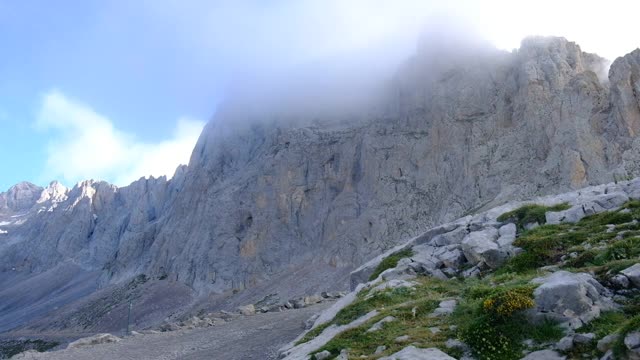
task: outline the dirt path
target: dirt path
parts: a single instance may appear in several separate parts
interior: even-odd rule
[[[83,360],[111,360],[115,359],[126,360],[171,360],[175,359],[186,360],[244,360],[249,359],[264,360],[277,359],[277,350],[302,332],[302,322],[314,314],[329,306],[331,304],[321,304],[312,307],[275,313],[269,313],[240,318],[222,325],[208,328],[144,335],[126,338],[118,343],[97,345],[82,348],[30,355],[20,359]]]

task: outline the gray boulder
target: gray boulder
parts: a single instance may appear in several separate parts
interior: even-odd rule
[[[605,288],[596,281],[591,275],[584,273],[575,274],[565,271],[558,271],[542,278],[537,278],[532,281],[541,285],[534,290],[535,308],[530,311],[534,318],[548,318],[564,323],[572,328],[577,328],[599,316],[601,311],[610,307],[611,301],[606,297],[608,294]]]
[[[566,358],[567,357],[563,356],[556,352],[551,350],[539,350],[541,351],[537,351],[530,353],[521,359],[522,360],[565,360]]]
[[[67,347],[67,349],[72,349],[86,346],[90,346],[99,344],[114,343],[118,342],[122,339],[111,334],[105,333],[101,334],[97,334],[93,336],[79,339],[70,343]]]
[[[627,334],[624,339],[624,344],[627,349],[627,355],[630,360],[636,360],[640,359],[640,332],[637,331]]]
[[[473,265],[480,264],[485,264],[491,268],[496,268],[503,264],[509,255],[504,250],[500,249],[496,241],[498,237],[498,230],[492,227],[478,231],[469,233],[462,241],[462,249],[467,260]]]
[[[436,348],[419,349],[413,346],[409,346],[387,357],[380,358],[380,360],[454,360],[456,359]]]
[[[640,263],[638,263],[628,268],[621,271],[622,274],[628,278],[635,287],[639,287],[640,289]]]

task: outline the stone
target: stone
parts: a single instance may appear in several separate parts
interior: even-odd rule
[[[462,242],[462,249],[467,260],[474,265],[483,263],[490,267],[495,269],[504,263],[508,256],[503,250],[500,250],[498,245],[496,242],[498,235],[498,231],[494,228],[487,228],[483,230],[469,233]]]
[[[387,357],[380,358],[380,360],[454,360],[456,359],[436,348],[429,348],[423,349],[412,346],[408,346],[397,352]]]
[[[569,351],[573,348],[574,344],[574,338],[571,334],[562,338],[556,343],[555,348],[560,351],[564,352]]]
[[[587,344],[593,342],[596,337],[597,336],[593,333],[575,333],[573,341],[577,344]]]
[[[627,349],[627,354],[631,360],[640,359],[640,332],[636,331],[637,332],[632,332],[627,334],[624,339],[624,344]]]
[[[431,314],[432,317],[444,316],[452,314],[455,309],[457,305],[457,301],[455,300],[446,300],[440,302],[438,308],[435,309]]]
[[[374,353],[374,355],[377,355],[383,353],[387,348],[386,346],[382,345],[377,347]]]
[[[323,298],[321,296],[315,295],[310,295],[312,296],[308,296],[304,297],[304,301],[305,305],[311,305],[316,304],[322,302]]]
[[[315,355],[315,359],[318,360],[323,360],[328,359],[331,357],[331,353],[329,351],[325,350],[324,351],[316,353]]]
[[[304,308],[306,305],[306,304],[303,298],[301,299],[294,299],[290,301],[293,305],[293,308],[296,309]]]
[[[410,339],[411,339],[409,335],[404,335],[396,337],[394,341],[397,343],[402,343],[410,341]]]
[[[466,344],[459,340],[450,338],[445,342],[445,346],[449,349],[459,349],[465,351],[465,352],[469,350],[468,346]]]
[[[461,249],[457,248],[453,248],[442,253],[437,256],[444,266],[455,269],[459,268],[466,260],[465,256]]]
[[[255,306],[252,304],[248,304],[250,305],[246,305],[238,307],[238,312],[243,315],[247,316],[254,315],[256,312]]]
[[[542,350],[538,351],[532,352],[527,355],[520,360],[565,360],[566,358],[567,357],[563,356],[556,352],[551,350]]]
[[[68,344],[67,349],[72,349],[86,346],[90,346],[100,344],[115,343],[120,341],[121,339],[111,334],[105,333],[97,334],[93,336],[88,337],[79,339]]]
[[[610,350],[615,342],[618,340],[619,336],[618,334],[611,334],[604,337],[597,342],[597,348],[599,351],[604,353]]]
[[[468,233],[467,229],[463,227],[459,227],[452,231],[441,234],[434,236],[429,244],[436,246],[444,246],[456,244],[460,244],[464,238]]]
[[[624,275],[620,274],[617,274],[610,279],[610,283],[615,287],[621,289],[625,289],[629,287],[630,283],[629,278]]]
[[[565,271],[558,271],[542,278],[537,278],[532,281],[541,285],[534,289],[535,307],[528,312],[538,318],[547,318],[565,323],[573,328],[577,328],[599,316],[601,311],[607,309],[611,306],[610,301],[606,296],[607,290],[590,275],[585,273],[572,273]]]
[[[516,238],[516,225],[512,223],[504,225],[499,228],[499,236],[497,242],[500,247],[504,247],[512,245]]]
[[[630,267],[621,271],[620,273],[627,277],[631,282],[634,286],[640,288],[640,263],[637,263]]]
[[[165,323],[160,326],[159,329],[159,330],[163,332],[176,331],[180,329],[180,327],[178,324],[171,322],[167,323]]]
[[[341,353],[334,359],[337,360],[349,360],[348,351],[347,349],[343,349],[339,352]]]
[[[308,319],[304,321],[303,325],[305,330],[308,330],[312,328],[318,318],[319,318],[320,314],[314,314]]]
[[[382,329],[385,323],[392,322],[396,320],[396,318],[392,316],[388,316],[384,318],[377,322],[368,329],[367,332],[373,332],[378,331]]]

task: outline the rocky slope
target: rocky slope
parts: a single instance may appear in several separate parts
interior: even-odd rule
[[[353,291],[314,318],[314,325],[281,351],[284,359],[450,359],[630,359],[640,358],[640,254],[640,178],[633,181],[587,188],[574,192],[540,198],[524,203],[511,203],[474,216],[469,216],[436,227],[368,262],[352,273]]]
[[[561,38],[529,38],[513,53],[481,48],[455,49],[455,45],[420,47],[372,101],[347,111],[289,113],[286,107],[266,113],[249,110],[240,98],[223,106],[202,133],[188,166],[179,168],[173,179],[142,179],[122,189],[102,182],[86,181],[69,190],[54,184],[46,190],[24,183],[0,195],[0,331],[29,323],[50,311],[101,289],[121,288],[141,273],[161,287],[183,284],[191,288],[188,299],[201,298],[211,292],[222,295],[214,300],[232,306],[224,297],[243,290],[244,302],[251,302],[276,291],[283,299],[348,286],[348,273],[369,258],[436,224],[514,199],[564,191],[637,173],[640,155],[636,134],[640,129],[640,81],[640,49],[614,61],[606,77],[606,61]]]

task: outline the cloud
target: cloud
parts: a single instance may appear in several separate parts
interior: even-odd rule
[[[138,140],[135,135],[127,133],[115,128],[111,120],[95,111],[89,106],[70,98],[58,91],[51,91],[45,95],[35,124],[37,129],[51,134],[51,140],[48,145],[46,166],[43,172],[43,180],[59,179],[64,182],[73,183],[86,179],[105,180],[120,186],[124,186],[143,176],[166,176],[170,179],[178,165],[187,163],[205,122],[184,117],[178,120],[171,138],[155,143],[148,143]]]

